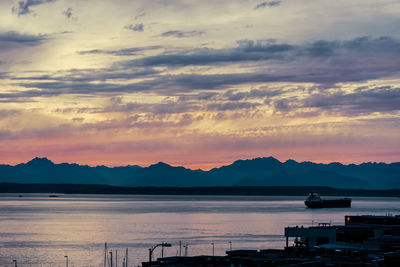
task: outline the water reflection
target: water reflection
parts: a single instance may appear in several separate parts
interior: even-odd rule
[[[104,242],[108,242],[110,248],[119,251],[120,255],[124,254],[125,248],[129,248],[130,264],[137,265],[148,258],[148,248],[163,241],[171,243],[173,247],[164,249],[164,255],[173,256],[178,255],[179,241],[188,246],[188,255],[212,254],[210,243],[214,243],[215,255],[224,255],[232,242],[234,249],[278,248],[284,247],[283,228],[290,225],[309,225],[320,222],[344,223],[344,215],[359,214],[399,214],[399,199],[385,198],[354,198],[352,209],[309,210],[305,208],[301,197],[259,197],[159,196],[96,196],[62,195],[57,198],[50,198],[46,195],[29,195],[22,198],[12,195],[1,195],[0,202],[0,265],[11,264],[13,259],[17,259],[20,266],[65,266],[65,255],[69,255],[69,266],[103,266]],[[154,258],[159,257],[161,251],[155,250]]]

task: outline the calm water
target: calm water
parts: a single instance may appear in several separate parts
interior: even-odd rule
[[[400,198],[353,198],[352,209],[333,209],[311,210],[305,208],[302,197],[256,197],[182,196],[113,196],[91,195],[62,195],[58,198],[50,198],[46,195],[25,195],[21,198],[14,194],[0,194],[0,266],[12,266],[12,260],[17,259],[19,266],[65,266],[65,255],[69,255],[69,266],[103,266],[104,250],[104,242],[108,242],[110,249],[118,250],[118,265],[122,267],[122,259],[125,248],[129,249],[130,267],[148,259],[148,248],[163,241],[174,245],[164,250],[164,256],[174,256],[178,254],[180,239],[188,248],[188,255],[212,254],[212,247],[211,243],[215,243],[215,255],[224,255],[231,241],[234,249],[248,249],[281,248],[285,245],[283,234],[284,226],[309,225],[324,222],[343,224],[345,215],[375,214],[379,215],[392,214],[400,214]],[[160,257],[161,249],[157,248],[154,257]]]

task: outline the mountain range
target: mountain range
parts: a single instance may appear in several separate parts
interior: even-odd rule
[[[65,163],[57,164],[46,158],[35,158],[28,162],[15,165],[0,165],[0,182],[36,184],[98,184],[135,187],[153,186],[160,187],[187,187],[246,186],[328,186],[338,188],[383,189],[400,188],[400,162],[394,163],[367,163],[346,165],[339,163],[331,163],[327,164],[308,162],[297,162],[293,160],[282,162],[272,157],[243,160],[238,160],[231,164],[207,171],[199,170],[193,170],[182,167],[174,167],[162,162],[146,167],[134,165],[115,167],[98,166],[94,167],[83,165]]]

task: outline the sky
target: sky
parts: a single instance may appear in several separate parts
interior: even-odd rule
[[[374,0],[278,0],[274,1],[246,0],[193,1],[187,0],[0,0],[0,163],[17,164],[37,157],[47,157],[55,162],[75,162],[79,164],[117,166],[132,164],[146,166],[160,161],[190,168],[208,169],[230,163],[238,159],[272,156],[282,161],[289,159],[300,161],[355,163],[368,162],[399,162],[400,152],[400,1]]]

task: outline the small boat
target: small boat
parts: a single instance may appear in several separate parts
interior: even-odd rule
[[[48,197],[55,198],[60,197],[57,195],[51,195]]]
[[[318,193],[310,193],[305,202],[305,205],[309,208],[347,208],[351,207],[351,203],[352,199],[350,198],[332,199],[328,199],[322,200]]]

